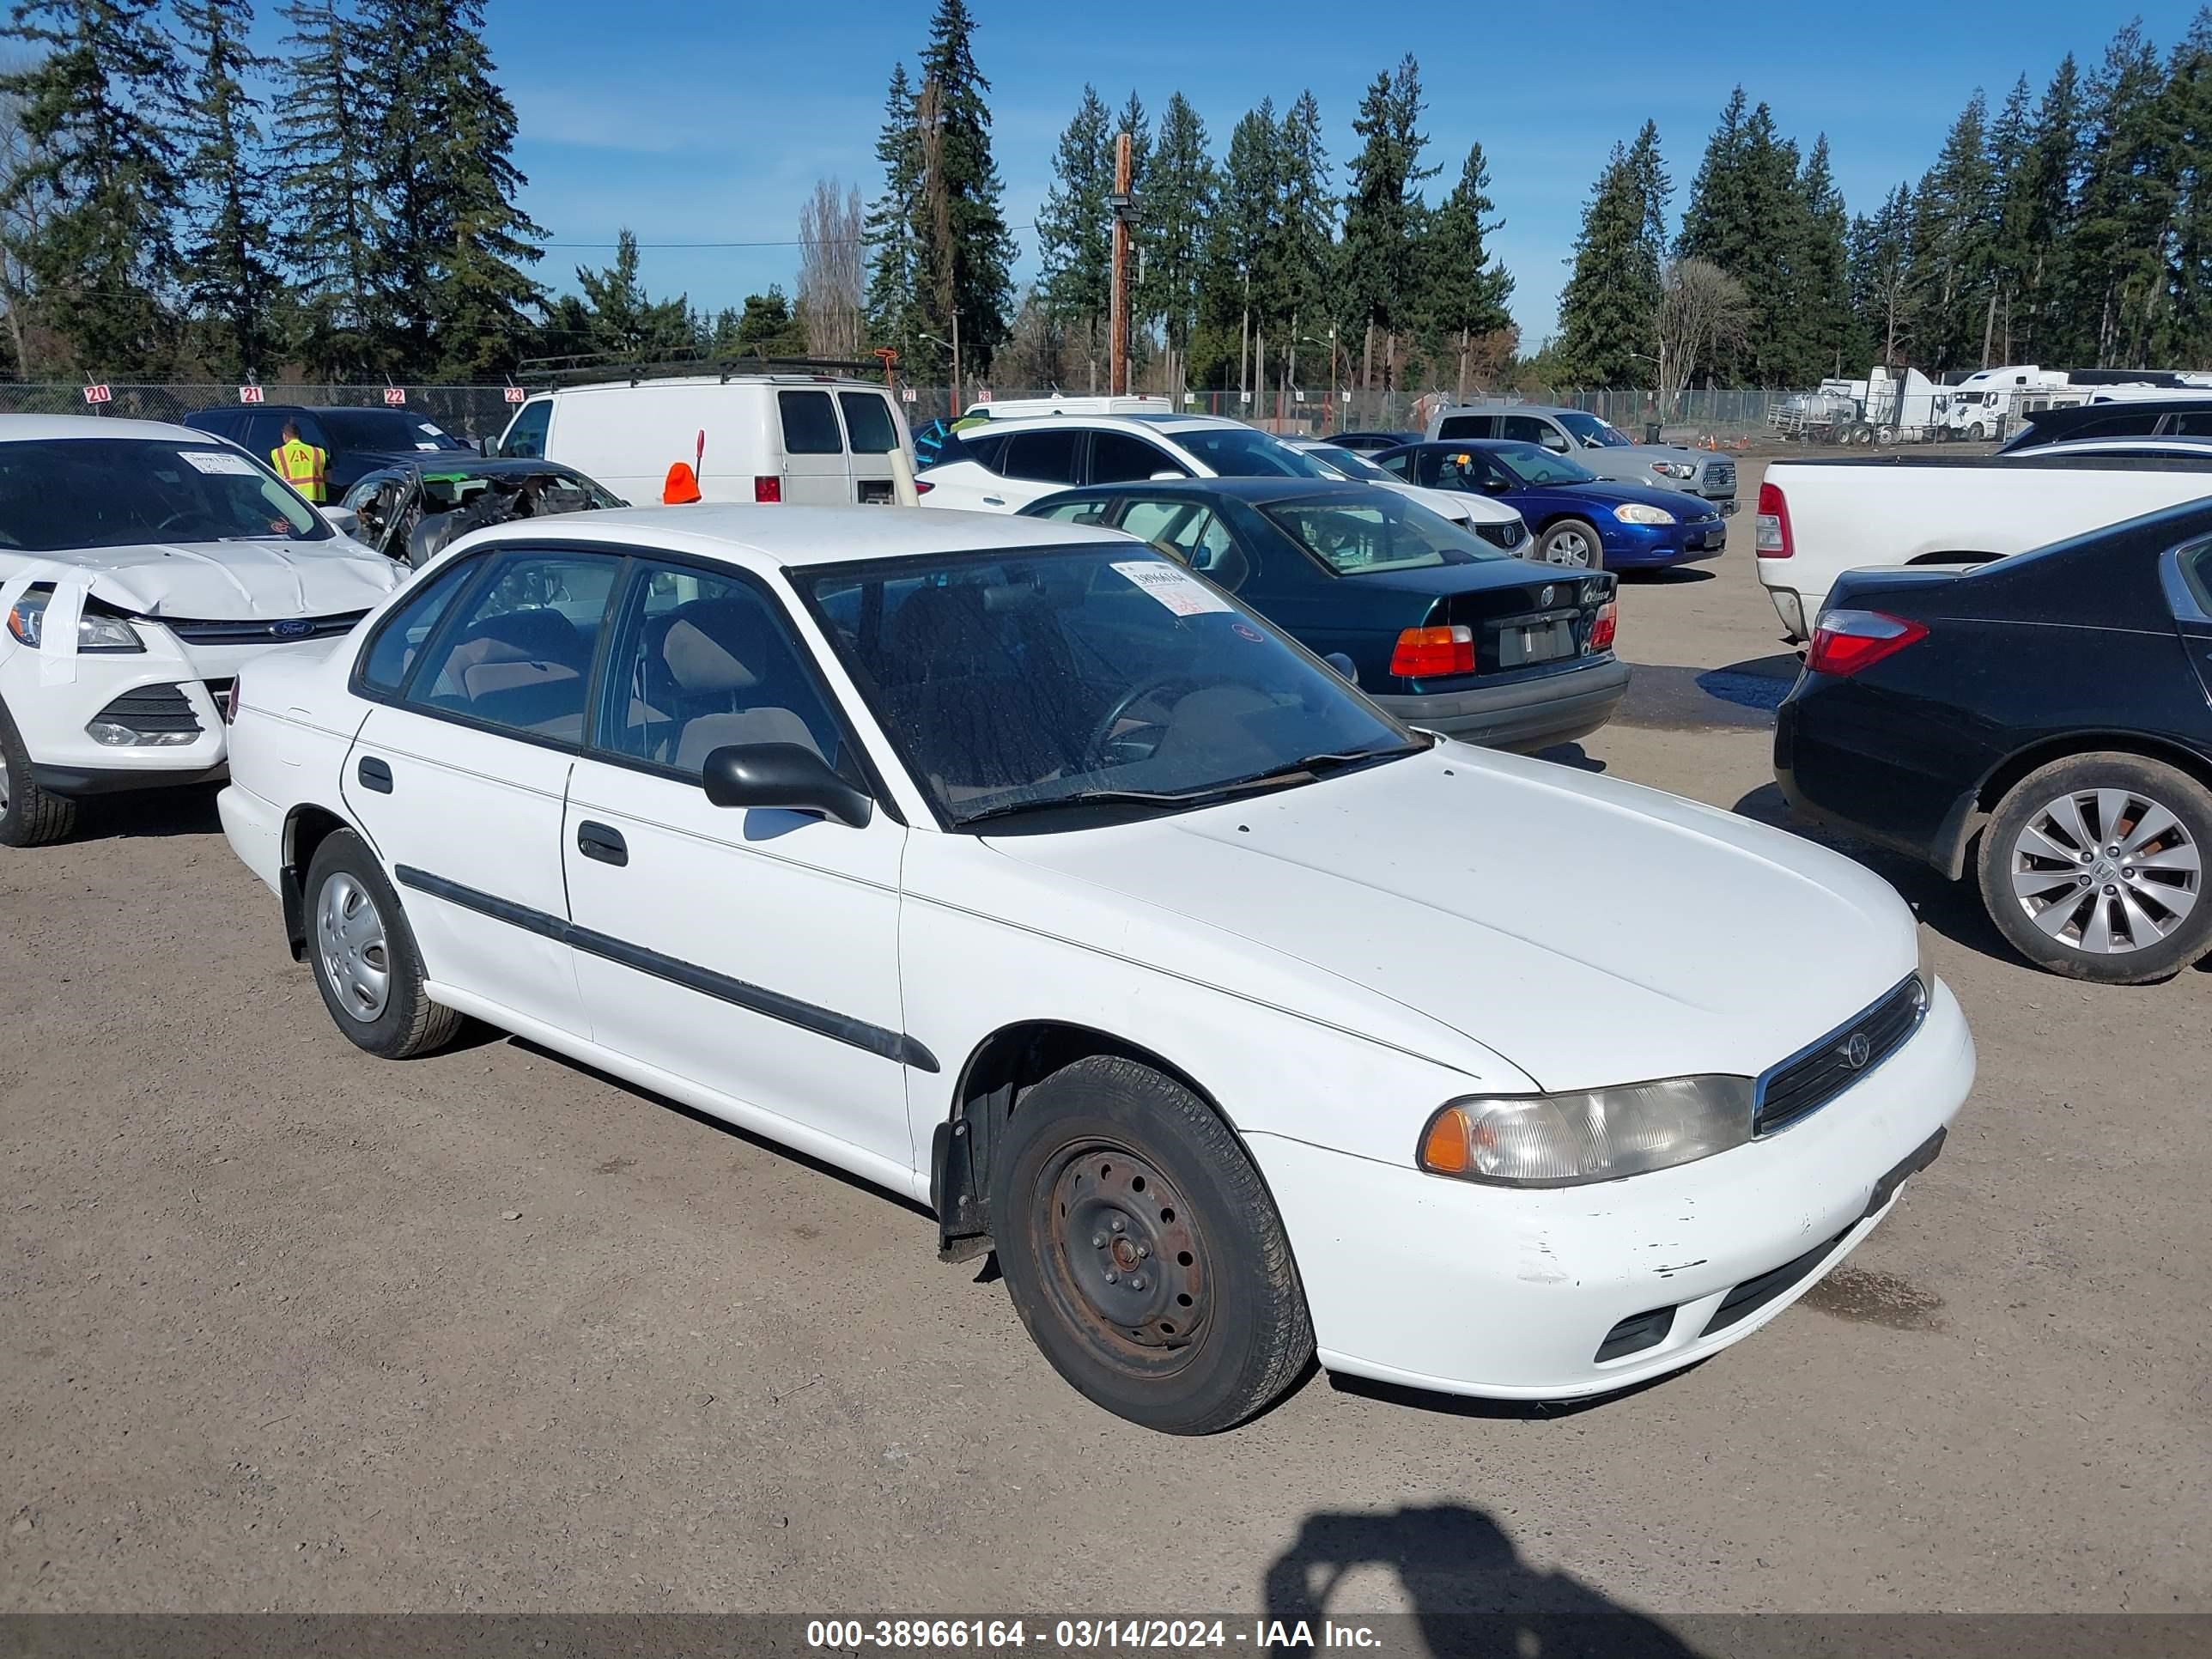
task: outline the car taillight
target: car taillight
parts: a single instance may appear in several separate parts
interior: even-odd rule
[[[1922,623],[1874,611],[1836,608],[1820,613],[1805,662],[1810,672],[1841,677],[1855,674],[1925,637],[1929,630]]]
[[[1786,497],[1778,485],[1762,481],[1759,492],[1754,551],[1759,558],[1789,558],[1794,556],[1794,539]]]
[[[1617,602],[1608,601],[1600,607],[1594,620],[1589,638],[1589,649],[1594,652],[1607,650],[1613,647],[1617,634]]]
[[[917,495],[925,495],[936,488],[933,482],[919,478],[915,481],[915,487]]]
[[[1475,655],[1473,629],[1465,625],[1405,629],[1397,639],[1390,665],[1390,673],[1403,678],[1425,678],[1474,672]]]
[[[757,503],[781,503],[781,498],[780,475],[760,475],[754,478],[755,500]]]

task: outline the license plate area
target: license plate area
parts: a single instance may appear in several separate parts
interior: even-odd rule
[[[1498,669],[1507,670],[1571,657],[1580,649],[1575,627],[1577,611],[1566,610],[1502,619],[1497,627],[1496,657]]]

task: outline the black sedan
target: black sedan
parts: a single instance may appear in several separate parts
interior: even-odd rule
[[[1972,871],[1994,922],[2021,953],[2051,970],[2080,979],[2130,984],[2166,976],[2212,951],[2212,904],[2204,901],[2204,867],[2212,833],[2212,501],[2147,516],[1965,572],[1904,568],[1849,573],[1836,583],[1818,623],[1802,675],[1778,712],[1774,763],[1780,787],[1796,810],[1923,859],[1954,880]]]
[[[1602,726],[1626,693],[1630,671],[1613,653],[1615,577],[1603,573],[1551,570],[1504,554],[1398,492],[1358,483],[1277,477],[1140,482],[1054,494],[1022,509],[1029,516],[1116,527],[1186,562],[1243,600],[1317,654],[1334,659],[1381,706],[1408,724],[1495,747],[1530,750],[1571,740]]]

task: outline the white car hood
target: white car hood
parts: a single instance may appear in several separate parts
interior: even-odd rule
[[[1913,916],[1887,884],[1851,861],[1782,831],[1656,791],[1449,742],[1425,755],[1267,795],[1166,818],[1075,833],[994,838],[1003,855],[1113,892],[1297,962],[1425,1015],[1508,1060],[1549,1091],[1709,1072],[1754,1075],[1847,1020],[1914,970],[1918,951]],[[1356,1000],[1299,1011],[1338,1024],[1356,1012]]]
[[[1446,490],[1395,482],[1386,486],[1446,517],[1476,523],[1501,523],[1519,520],[1517,510],[1482,495],[1469,491]]]
[[[27,576],[39,581],[80,580],[94,596],[120,610],[144,617],[230,620],[326,616],[368,610],[398,586],[404,574],[392,562],[340,535],[323,543],[241,541],[164,544],[33,554],[0,550],[0,585]]]

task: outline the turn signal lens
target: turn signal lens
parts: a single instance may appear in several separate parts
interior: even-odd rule
[[[1423,678],[1474,673],[1476,666],[1473,629],[1465,625],[1409,629],[1402,631],[1397,640],[1389,667],[1392,675],[1406,678]]]
[[[1875,611],[1834,608],[1820,614],[1805,663],[1810,672],[1842,677],[1856,674],[1926,636],[1929,630],[1921,623]]]
[[[1468,1119],[1462,1109],[1453,1108],[1440,1113],[1433,1119],[1424,1139],[1419,1158],[1421,1166],[1431,1172],[1449,1175],[1464,1175],[1474,1161],[1468,1144]]]

